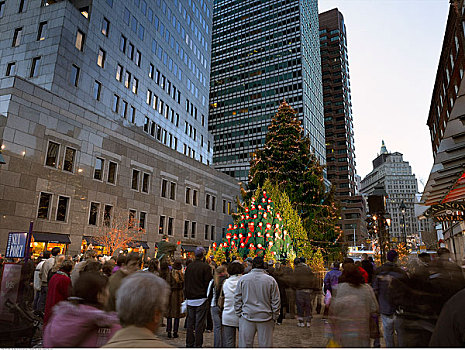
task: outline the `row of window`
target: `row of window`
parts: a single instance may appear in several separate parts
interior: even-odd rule
[[[145,116],[145,120],[143,130],[150,135],[158,140],[158,141],[175,150],[177,150],[178,139],[170,133],[165,129],[158,125],[152,120],[149,117]],[[176,112],[177,119],[176,120],[176,124],[178,127],[179,116]]]
[[[137,49],[135,47],[133,43],[128,41],[126,37],[123,35],[121,35],[120,42],[120,49],[123,53],[127,54],[127,57],[132,61],[139,67],[141,66],[141,52]]]
[[[149,78],[155,81],[157,85],[159,85],[168,95],[172,97],[173,100],[177,101],[178,104],[180,104],[181,97],[181,93],[171,81],[161,74],[159,70],[154,68],[156,67],[151,63],[150,62],[149,69]]]
[[[125,71],[123,66],[119,64],[117,64],[116,75],[115,77],[117,81],[122,82],[124,81],[124,85],[127,89],[131,89],[131,90],[135,95],[138,92],[139,80],[134,76],[127,70],[126,69]]]
[[[170,108],[168,104],[167,104],[154,93],[149,89],[147,91],[146,103],[150,106],[155,110],[157,110],[159,114],[163,116],[167,119],[171,121],[174,125],[179,126],[179,114],[175,112],[173,108]]]

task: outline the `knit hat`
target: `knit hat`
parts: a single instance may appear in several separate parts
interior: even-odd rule
[[[203,257],[206,253],[205,249],[202,247],[200,246],[195,249],[194,253],[196,257]]]
[[[394,250],[390,250],[389,252],[388,250],[387,256],[387,260],[391,262],[394,262],[397,257],[398,257],[398,253]]]

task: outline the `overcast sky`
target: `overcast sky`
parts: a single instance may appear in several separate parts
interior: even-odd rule
[[[445,30],[449,6],[449,0],[319,0],[319,13],[324,12],[337,7],[344,17],[347,31],[350,78],[353,110],[357,172],[363,179],[372,169],[372,160],[378,155],[383,138],[389,152],[398,151],[404,155],[404,160],[409,161],[413,171],[417,177],[419,189],[423,189],[422,181],[426,184],[433,162],[429,130],[426,123]]]

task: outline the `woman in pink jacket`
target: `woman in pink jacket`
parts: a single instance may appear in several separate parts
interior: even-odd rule
[[[53,309],[53,313],[44,331],[43,340],[44,347],[81,347],[92,348],[104,346],[114,333],[121,328],[117,314],[113,312],[108,313],[103,310],[108,294],[108,278],[101,273],[91,272],[82,272],[73,287],[73,294],[67,301],[63,301],[57,304]]]

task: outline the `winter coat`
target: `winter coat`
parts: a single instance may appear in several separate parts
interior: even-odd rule
[[[40,291],[41,289],[41,281],[40,276],[39,278],[41,268],[43,265],[45,261],[46,260],[42,260],[36,267],[35,269],[34,276],[34,290],[36,291]]]
[[[66,348],[80,347],[91,348],[100,347],[108,342],[112,335],[121,328],[116,312],[108,313],[89,305],[77,305],[67,301],[62,301],[54,307],[53,313],[44,331],[43,340],[43,344],[45,348],[60,347],[68,347]]]
[[[174,347],[160,340],[148,329],[144,327],[129,326],[119,330],[110,340],[103,348],[163,348]]]
[[[185,294],[186,299],[194,300],[197,299],[207,298],[207,291],[209,283],[212,278],[212,272],[211,268],[207,263],[197,259],[190,263],[187,267],[185,273],[184,296]]]
[[[299,290],[307,289],[310,290],[318,289],[317,286],[316,276],[312,271],[310,267],[303,263],[298,263],[295,267],[293,274],[293,278],[291,284],[294,289]]]
[[[327,272],[324,278],[324,292],[325,292],[329,290],[332,294],[332,289],[335,288],[338,284],[338,278],[341,276],[342,272],[337,268],[333,268],[328,272]]]
[[[237,285],[241,275],[234,275],[227,278],[223,284],[224,304],[224,308],[222,314],[222,324],[228,326],[235,327],[239,327],[239,318],[236,314],[234,308],[234,297]]]
[[[44,325],[46,325],[51,315],[53,306],[54,306],[60,302],[65,300],[69,297],[71,290],[71,281],[70,277],[66,274],[60,271],[59,271],[53,275],[49,282],[44,315]]]
[[[391,283],[393,279],[402,279],[406,277],[406,273],[399,267],[395,263],[391,262],[387,262],[377,269],[375,274],[373,278],[373,288],[378,298],[380,311],[381,314],[390,315],[394,314],[396,309],[392,298],[392,283]]]
[[[167,276],[166,282],[170,285],[171,291],[169,301],[165,315],[165,317],[170,318],[178,318],[185,317],[185,314],[181,314],[180,309],[181,309],[181,305],[184,300],[183,292],[184,282],[184,275],[182,270],[177,270],[173,269]]]
[[[372,313],[378,312],[378,304],[374,293],[370,285],[364,284],[357,286],[347,283],[340,283],[333,294],[329,311],[334,334],[335,340],[341,347],[370,347],[370,332],[369,321]]]
[[[116,311],[116,293],[119,288],[121,285],[122,281],[128,274],[126,273],[121,269],[115,273],[111,276],[110,276],[108,285],[109,289],[109,295],[105,309],[107,311]]]

